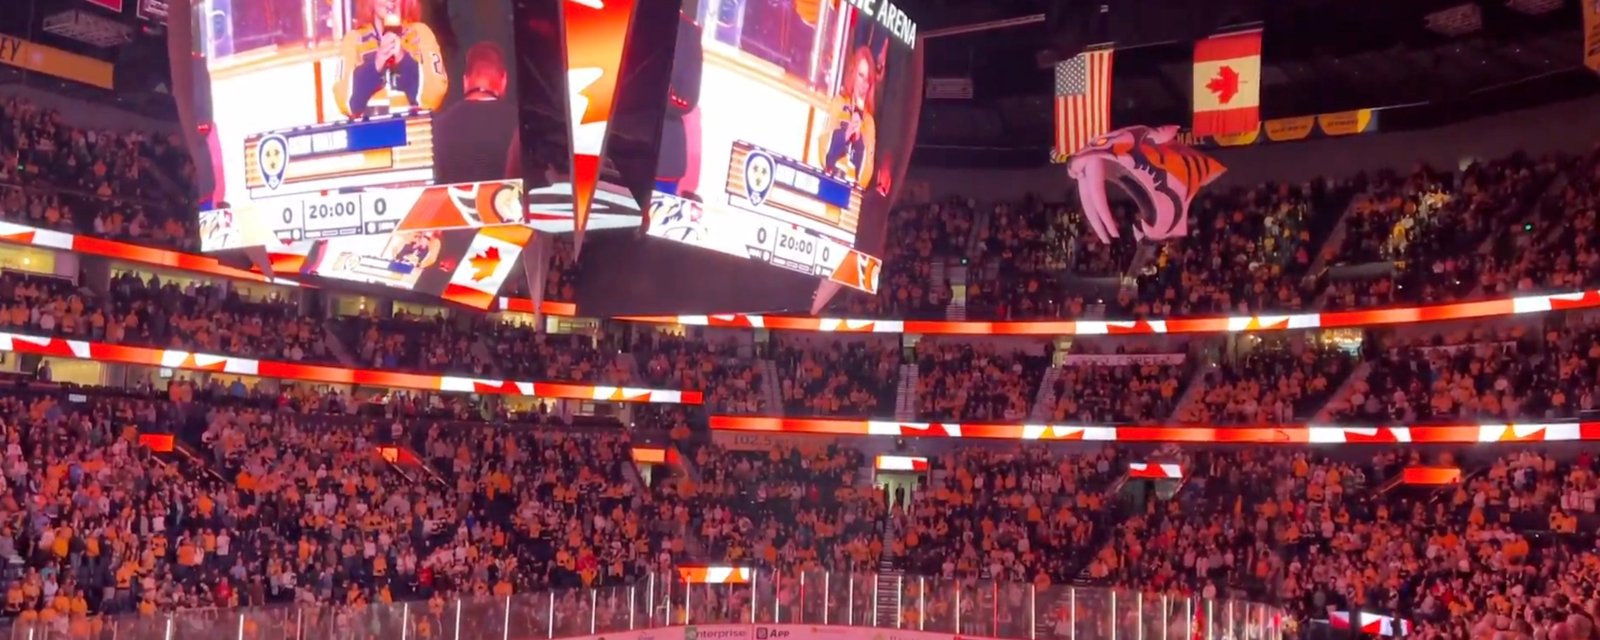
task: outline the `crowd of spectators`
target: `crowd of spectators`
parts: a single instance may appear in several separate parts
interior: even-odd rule
[[[699,479],[681,478],[677,489],[699,541],[710,558],[789,571],[824,570],[875,572],[883,543],[881,528],[885,504],[884,495],[861,482],[865,460],[859,451],[840,446],[803,447],[778,445],[768,450],[733,450],[713,443],[694,448],[693,459]]]
[[[773,350],[773,359],[781,380],[780,391],[786,415],[887,417],[894,413],[902,362],[898,340],[866,338],[847,342],[838,340],[813,340],[803,335],[785,335]]]
[[[1482,281],[1484,294],[1499,295],[1574,291],[1590,288],[1600,280],[1600,255],[1593,243],[1597,228],[1597,211],[1600,207],[1600,149],[1584,155],[1553,160],[1557,177],[1551,181],[1531,213],[1525,216],[1521,228],[1512,226],[1511,233],[1491,233],[1490,257],[1499,269]]]
[[[1321,407],[1354,370],[1356,359],[1354,355],[1340,349],[1309,344],[1302,340],[1258,342],[1250,352],[1205,373],[1201,382],[1205,386],[1194,395],[1191,405],[1179,409],[1179,422],[1199,424],[1235,423],[1242,424],[1286,424],[1308,419]]]
[[[907,506],[895,512],[893,522],[894,542],[891,551],[900,565],[916,573],[950,578],[977,576],[1001,581],[1030,582],[1042,586],[1073,581],[1088,559],[1082,555],[1096,537],[1105,535],[1110,524],[1100,517],[1112,501],[1108,494],[1114,480],[1126,470],[1126,455],[1109,448],[1090,454],[1066,454],[1043,447],[1027,447],[997,451],[972,447],[951,452],[936,461],[943,481],[930,483],[914,492]]]
[[[1088,233],[1075,204],[1049,204],[1033,195],[1002,204],[950,199],[899,207],[891,217],[880,295],[841,294],[831,312],[860,317],[941,317],[953,299],[951,269],[966,268],[965,299],[972,317],[1015,319],[1082,316],[1107,303],[1110,312],[1153,316],[1302,309],[1320,297],[1330,309],[1445,301],[1534,290],[1568,290],[1590,285],[1596,261],[1583,233],[1594,213],[1596,154],[1534,159],[1523,155],[1474,163],[1458,174],[1422,167],[1408,174],[1383,173],[1339,183],[1325,180],[1303,185],[1262,185],[1250,190],[1206,190],[1191,207],[1190,237],[1161,244],[1142,259],[1133,242],[1101,243]],[[63,114],[14,96],[0,100],[0,216],[28,224],[189,251],[195,248],[192,164],[174,134],[134,131],[118,132],[71,124]],[[544,293],[550,300],[572,300],[577,266],[568,237],[558,237]],[[1065,288],[1060,276],[1067,272],[1082,276],[1134,277],[1139,284],[1118,295]],[[1329,265],[1390,264],[1379,273],[1308,274],[1320,251],[1329,254]],[[1340,246],[1321,246],[1357,189]],[[513,277],[510,294],[523,295],[521,280]]]
[[[1330,285],[1325,306],[1337,309],[1377,307],[1401,303],[1439,303],[1486,296],[1507,295],[1521,288],[1515,265],[1536,263],[1559,256],[1536,256],[1528,250],[1539,234],[1561,233],[1569,222],[1556,215],[1548,227],[1540,227],[1533,216],[1547,189],[1561,176],[1582,173],[1571,170],[1582,164],[1555,158],[1535,160],[1519,154],[1503,159],[1475,162],[1456,175],[1421,166],[1408,175],[1380,174],[1366,193],[1356,199],[1346,222],[1345,239],[1334,262],[1348,265],[1376,263],[1384,266],[1375,274],[1364,270],[1341,278]]]
[[[1348,188],[1320,182],[1307,185],[1265,184],[1251,189],[1215,190],[1204,194],[1191,205],[1188,236],[1159,245],[1154,259],[1138,272],[1139,294],[1135,299],[1125,295],[1118,300],[1118,314],[1131,313],[1152,316],[1253,313],[1269,310],[1291,311],[1304,308],[1312,295],[1303,283],[1322,237],[1314,224],[1318,216],[1333,215],[1348,197]]]
[[[587,335],[567,334],[553,335],[536,329],[532,324],[516,318],[503,319],[462,313],[422,315],[398,311],[389,317],[346,316],[338,318],[340,333],[360,365],[376,369],[435,372],[524,381],[531,380],[565,381],[620,385],[629,384],[633,373],[616,354],[616,350]]]
[[[766,379],[751,357],[751,346],[747,340],[742,348],[738,340],[731,337],[725,340],[695,340],[660,332],[647,332],[644,340],[635,343],[635,359],[641,368],[642,382],[652,387],[701,391],[705,393],[704,403],[715,411],[734,414],[755,414],[777,409],[768,405],[769,392],[767,385],[776,383]]]
[[[1522,447],[1465,451],[1259,449],[1058,449],[1045,445],[958,448],[932,456],[931,474],[890,492],[868,484],[868,458],[842,442],[774,441],[770,447],[730,447],[690,438],[681,412],[664,420],[692,463],[647,487],[629,465],[629,439],[620,431],[469,425],[412,418],[377,419],[255,402],[255,396],[190,398],[95,392],[75,402],[58,392],[24,392],[0,398],[0,439],[5,445],[0,556],[19,568],[5,576],[5,619],[76,633],[102,628],[107,616],[247,605],[300,604],[317,616],[311,622],[337,632],[359,622],[364,605],[415,599],[409,624],[441,630],[451,599],[625,583],[692,557],[780,570],[880,571],[887,566],[946,581],[902,605],[901,616],[943,625],[952,617],[951,586],[995,579],[1007,587],[989,607],[1010,606],[1012,584],[1105,586],[1173,596],[1244,597],[1283,606],[1297,619],[1358,608],[1413,620],[1422,638],[1453,638],[1485,631],[1553,633],[1589,607],[1586,579],[1600,560],[1591,536],[1600,494],[1600,461],[1589,451],[1543,451]],[[1144,458],[1178,462],[1187,476],[1162,492],[1129,492],[1127,464]],[[1457,486],[1417,488],[1394,483],[1403,466],[1459,464],[1466,480]],[[559,633],[585,633],[589,611],[607,617],[629,606],[611,601],[601,610],[564,594],[557,603]],[[748,620],[749,594],[729,589],[715,604],[696,604],[701,620]],[[197,457],[182,465],[147,450],[137,435],[170,432]],[[515,625],[549,625],[542,606],[511,610]],[[1012,612],[965,631],[1013,627],[1028,619]],[[760,596],[794,602],[796,593],[781,589]],[[386,459],[378,448],[392,444],[406,452]]]
[[[1009,349],[986,343],[971,343],[955,340],[923,339],[915,348],[918,376],[916,392],[917,416],[927,420],[966,422],[1016,422],[1028,417],[1045,372],[1050,366],[1049,354],[1021,349]]]
[[[4,499],[0,501],[0,557],[9,563],[3,619],[75,634],[103,627],[104,616],[225,607],[298,604],[330,615],[298,622],[338,633],[367,632],[342,626],[367,622],[354,616],[364,605],[412,600],[429,603],[413,609],[413,629],[443,629],[445,599],[624,583],[673,565],[673,544],[662,535],[649,500],[628,477],[628,440],[618,432],[595,433],[413,420],[380,421],[324,412],[320,402],[299,411],[254,398],[209,396],[204,405],[174,390],[170,396],[89,390],[87,399],[50,391],[7,394],[0,402],[0,440],[5,441]],[[172,433],[189,459],[152,454],[139,435]],[[529,607],[515,622],[545,627],[545,608]],[[574,613],[563,633],[587,632],[587,613]],[[378,446],[399,445],[406,454],[384,457]],[[285,618],[286,628],[261,631],[292,634],[296,619]]]
[[[73,126],[61,112],[38,106],[25,99],[14,96],[0,98],[0,186],[0,216],[26,224],[91,234],[97,236],[189,251],[198,248],[193,204],[188,195],[194,169],[173,135],[138,131],[114,131]]]
[[[1600,336],[1593,324],[1574,317],[1567,326],[1535,327],[1515,326],[1483,326],[1445,333],[1390,337],[1386,343],[1376,344],[1366,361],[1369,371],[1365,378],[1352,383],[1346,396],[1330,402],[1327,412],[1334,419],[1379,422],[1401,421],[1522,420],[1538,421],[1578,417],[1593,411],[1600,400],[1600,380],[1595,372],[1600,365]]]
[[[957,261],[966,251],[975,215],[973,202],[950,199],[934,203],[899,207],[891,214],[878,293],[874,296],[851,290],[838,293],[830,304],[830,313],[852,317],[898,317],[943,319],[946,307],[953,300],[948,274],[935,278],[935,265],[948,265]]]
[[[968,272],[966,302],[973,317],[993,317],[1020,320],[1083,315],[1085,302],[1084,295],[1070,295],[1062,285],[1061,275],[1068,271],[1091,276],[1120,275],[1132,260],[1131,244],[1103,244],[1085,232],[1087,228],[1077,207],[1056,203],[1046,203],[1030,196],[1018,202],[996,204],[976,232],[976,255]]]
[[[640,411],[639,431],[664,430],[691,464],[647,486],[631,463],[629,431],[529,424],[402,394],[347,396],[311,387],[190,381],[178,376],[164,390],[0,393],[0,584],[6,592],[0,619],[91,638],[111,615],[298,603],[332,636],[396,635],[356,626],[362,606],[408,600],[422,602],[403,623],[425,639],[443,632],[446,600],[628,583],[691,559],[789,570],[878,571],[886,566],[957,581],[997,580],[1009,586],[987,605],[1010,624],[1018,585],[1086,584],[1184,596],[1242,595],[1283,605],[1298,619],[1343,609],[1391,612],[1416,621],[1421,638],[1590,638],[1600,606],[1592,587],[1600,578],[1600,461],[1587,449],[1488,448],[1456,452],[1267,448],[1164,450],[1155,456],[1181,462],[1188,475],[1148,494],[1128,488],[1129,448],[961,447],[941,452],[913,490],[882,491],[870,481],[866,455],[842,442],[737,447],[694,438],[685,410]],[[1159,316],[1305,309],[1319,296],[1330,309],[1593,287],[1600,256],[1590,244],[1600,192],[1600,153],[1580,157],[1481,161],[1455,175],[1423,168],[1405,176],[1209,192],[1194,203],[1190,236],[1140,252],[1134,243],[1099,244],[1072,205],[947,201],[902,207],[892,217],[880,296],[841,295],[834,309],[851,316],[942,317],[955,295],[949,270],[965,267],[967,304],[976,315],[1012,319],[1083,316],[1090,302],[1061,285],[1061,273],[1136,278],[1111,304],[1114,313]],[[100,295],[66,278],[0,272],[0,329],[270,359],[497,377],[704,390],[712,412],[878,417],[893,411],[903,363],[916,366],[915,414],[923,420],[1017,422],[1030,418],[1053,353],[957,339],[921,339],[908,359],[896,341],[813,341],[782,336],[766,354],[750,341],[676,337],[652,330],[629,345],[470,315],[338,319],[342,356],[321,321],[286,298],[253,299],[232,288],[119,272]],[[1479,326],[1435,335],[1370,333],[1364,367],[1347,352],[1302,344],[1259,344],[1203,376],[1189,406],[1176,406],[1191,368],[1154,359],[1060,365],[1042,411],[1053,421],[1259,423],[1305,420],[1344,386],[1324,412],[1329,420],[1372,422],[1563,420],[1589,417],[1600,402],[1600,329],[1573,315],[1545,324]],[[61,114],[10,97],[0,101],[0,218],[185,251],[195,249],[190,166],[173,137],[68,126]],[[555,621],[540,606],[514,611],[513,625],[586,635],[588,612],[615,614],[629,605],[562,592]],[[1461,464],[1466,481],[1438,490],[1396,484],[1400,469],[1424,463]],[[572,300],[576,265],[569,242],[559,241],[544,294]],[[934,622],[982,605],[933,597],[902,605],[902,615]],[[767,616],[731,590],[695,605],[732,621]],[[1375,275],[1307,278],[1319,256],[1339,265],[1391,263]],[[139,435],[170,434],[189,458],[153,453]],[[1322,247],[1346,202],[1352,204],[1341,245]]]
[[[19,333],[54,335],[96,341],[288,361],[333,362],[333,356],[320,325],[300,314],[294,304],[279,299],[253,299],[233,289],[211,284],[164,282],[158,277],[125,272],[112,277],[106,296],[99,296],[66,278],[9,271],[0,272],[0,327]]]
[[[1125,361],[1089,362],[1062,366],[1046,398],[1054,400],[1046,409],[1051,420],[1058,422],[1080,422],[1114,424],[1145,423],[1163,420],[1171,416],[1190,368],[1184,364],[1152,359],[1133,358]]]

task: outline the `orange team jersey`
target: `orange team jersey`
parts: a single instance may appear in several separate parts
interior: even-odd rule
[[[405,25],[401,34],[402,57],[387,73],[374,65],[382,36],[382,32],[370,26],[353,29],[344,35],[340,50],[341,70],[333,89],[336,105],[347,118],[364,116],[372,102],[386,103],[391,107],[412,106],[436,111],[441,105],[449,86],[449,79],[444,67],[441,50],[435,35],[426,24],[417,22]]]

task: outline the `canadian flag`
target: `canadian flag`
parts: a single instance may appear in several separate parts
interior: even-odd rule
[[[1208,38],[1196,43],[1193,72],[1193,133],[1198,136],[1231,134],[1251,131],[1259,127],[1262,33],[1259,29]]]
[[[1358,612],[1361,633],[1389,637],[1399,635],[1411,635],[1413,630],[1412,625],[1410,621],[1370,612]],[[1337,630],[1348,630],[1351,626],[1351,613],[1347,611],[1334,611],[1329,614],[1330,628]]]
[[[480,228],[471,242],[465,255],[454,271],[441,297],[446,300],[478,309],[487,309],[508,276],[524,248],[532,238],[534,231],[523,225],[500,225]]]

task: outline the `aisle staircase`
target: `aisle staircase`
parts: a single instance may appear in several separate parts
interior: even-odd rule
[[[905,422],[915,420],[917,411],[917,390],[920,374],[916,363],[900,364],[899,381],[896,393],[895,410],[894,416],[897,421]]]
[[[775,361],[768,359],[761,359],[756,362],[756,369],[759,374],[763,387],[761,391],[768,415],[784,415],[784,407],[780,391],[781,383]]]
[[[1205,380],[1206,375],[1214,369],[1210,366],[1203,364],[1195,367],[1185,382],[1181,393],[1173,403],[1173,417],[1184,415],[1187,410],[1204,399],[1207,386]]]
[[[153,453],[152,457],[161,465],[178,470],[182,475],[191,480],[214,481],[223,484],[232,484],[235,478],[227,476],[210,461],[210,457],[183,438],[175,436],[173,450],[166,452]]]
[[[479,362],[485,362],[490,363],[498,376],[506,377],[506,372],[500,363],[502,359],[495,356],[495,352],[488,343],[486,338],[480,337],[474,338],[468,347],[469,353]]]
[[[177,182],[160,163],[152,158],[141,153],[138,161],[143,176],[151,179],[145,184],[155,184],[167,196],[178,202],[193,203],[196,196],[191,189],[186,189]]]
[[[1061,366],[1051,366],[1044,373],[1029,414],[1029,419],[1036,423],[1042,423],[1047,421],[1052,417],[1057,398],[1055,390],[1055,384],[1062,374],[1063,370]]]
[[[878,628],[899,628],[902,599],[900,590],[903,585],[904,570],[901,561],[894,553],[894,543],[899,535],[893,517],[887,517],[880,520],[883,526],[881,543],[883,550],[879,560],[873,592],[874,604],[873,618],[864,622]],[[858,620],[855,624],[862,625]]]
[[[992,206],[981,206],[976,209],[972,225],[967,237],[964,242],[962,255],[969,256],[978,255],[980,231],[989,227],[992,213]]]
[[[1319,424],[1325,424],[1329,419],[1332,406],[1337,402],[1343,402],[1348,400],[1351,388],[1360,381],[1365,381],[1371,372],[1372,366],[1371,361],[1362,361],[1355,369],[1332,393],[1328,395],[1329,400],[1324,403],[1313,416],[1312,422]]]
[[[450,486],[443,476],[424,461],[420,454],[414,449],[402,442],[396,444],[396,454],[393,460],[386,458],[380,449],[376,453],[380,458],[384,458],[390,471],[410,484],[432,484],[442,488]]]
[[[1348,232],[1349,220],[1353,211],[1360,205],[1371,199],[1371,194],[1361,193],[1353,196],[1339,215],[1339,218],[1328,235],[1313,254],[1314,258],[1304,277],[1310,279],[1316,278],[1326,268],[1328,260],[1331,256],[1337,255],[1337,250],[1341,248]]]
[[[883,564],[886,560],[880,560],[880,568],[875,578],[876,584],[874,590],[875,604],[874,619],[865,621],[867,625],[882,628],[900,628],[901,596],[898,590],[901,585],[902,571],[886,568]]]
[[[357,368],[361,365],[356,362],[354,353],[340,336],[338,318],[325,318],[322,324],[324,342],[340,364],[347,367]]]
[[[945,309],[945,320],[950,321],[965,321],[967,316],[965,291],[964,286],[968,280],[968,268],[964,266],[952,268],[947,260],[933,260],[930,270],[930,282],[937,286],[948,281],[951,288],[951,298]]]

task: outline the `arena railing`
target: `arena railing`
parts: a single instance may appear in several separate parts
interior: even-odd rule
[[[1287,616],[1277,607],[1245,601],[1154,594],[1115,589],[983,580],[813,571],[790,574],[735,569],[719,583],[688,584],[677,577],[652,576],[627,585],[563,589],[537,593],[369,605],[310,605],[191,610],[151,615],[106,616],[99,620],[63,616],[50,621],[14,622],[10,637],[21,639],[101,637],[125,640],[380,638],[386,640],[553,640],[953,640],[991,638],[1006,640],[1281,640],[1287,636]]]

